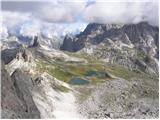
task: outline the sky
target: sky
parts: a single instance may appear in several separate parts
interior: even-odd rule
[[[123,24],[138,23],[142,21],[146,21],[153,25],[158,26],[158,17],[159,19],[158,12],[158,0],[33,0],[2,0],[1,5],[2,19],[1,36],[6,38],[8,34],[28,36],[33,36],[39,34],[43,34],[47,37],[60,36],[64,36],[69,33],[70,34],[75,34],[79,32],[84,30],[88,23],[94,22],[98,23],[113,24]]]

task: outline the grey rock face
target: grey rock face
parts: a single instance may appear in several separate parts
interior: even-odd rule
[[[40,114],[32,98],[31,92],[33,85],[31,79],[26,75],[19,69],[18,69],[13,73],[11,77],[9,75],[5,69],[4,66],[4,64],[2,64],[1,71],[1,75],[2,77],[1,82],[2,86],[1,90],[2,94],[1,98],[2,98],[1,104],[2,106],[2,118],[8,118],[12,119],[19,118],[23,119],[24,118],[40,118]]]
[[[4,118],[20,118],[21,116],[16,113],[21,112],[21,102],[18,98],[16,94],[15,87],[14,89],[14,84],[9,75],[4,67],[4,63],[2,63],[1,66],[1,77],[2,75],[1,80],[1,117]]]
[[[1,58],[4,62],[6,64],[10,63],[12,60],[16,58],[17,59],[21,59],[21,58],[25,60],[26,61],[30,62],[32,59],[32,53],[28,50],[24,48],[18,48],[14,49],[6,49],[2,51],[1,52]]]
[[[5,62],[3,63],[7,64],[13,60],[15,57],[16,59],[17,52],[18,54],[18,49],[6,49],[2,51],[1,52],[1,59]]]
[[[33,81],[37,84],[39,84],[43,81],[43,77],[38,77]]]
[[[42,35],[37,35],[39,36],[34,36],[34,37],[30,46],[28,47],[40,47],[44,46],[52,49],[59,49],[60,47],[61,41],[60,43],[61,40],[56,37],[50,38],[46,38],[46,37]]]
[[[102,42],[107,38],[111,39],[112,40],[123,40],[124,43],[126,41],[124,40],[119,38],[123,36],[127,36],[128,38],[131,42],[132,43],[136,44],[136,43],[141,45],[142,43],[144,48],[147,45],[145,45],[147,41],[147,37],[149,36],[153,38],[153,40],[154,44],[159,45],[155,43],[158,43],[158,35],[159,31],[158,27],[155,27],[150,25],[146,22],[140,22],[142,23],[134,24],[123,25],[109,24],[103,24],[93,23],[89,24],[83,32],[73,38],[72,39],[77,39],[76,41],[70,40],[71,38],[68,38],[70,42],[74,42],[74,44],[69,46],[70,47],[72,46],[74,51],[76,51],[80,50],[85,47],[85,42],[89,42],[93,44],[98,44]],[[66,37],[65,40],[62,46],[63,51],[68,49],[67,46],[65,46],[67,39]],[[151,47],[149,44],[148,47],[150,46]]]
[[[22,53],[22,57],[25,61],[25,62],[29,61],[27,62],[31,62],[33,58],[32,55],[32,54],[29,50],[25,49],[24,49]]]
[[[112,24],[108,24],[104,25],[106,24],[90,23],[86,28],[84,31],[79,34],[74,37],[76,38],[66,37],[65,37],[64,41],[61,47],[62,51],[63,50],[75,52],[80,50],[84,48],[85,47],[85,43],[89,41],[92,43],[93,43],[93,38],[97,37],[97,36],[101,35],[106,31],[110,30],[111,28],[115,28],[115,29],[120,27],[121,26]],[[71,50],[67,50],[70,48],[71,48]],[[100,44],[100,41],[99,42]]]
[[[40,45],[38,40],[38,36],[35,36],[33,40],[33,45],[30,46],[32,47],[38,47]]]
[[[94,23],[90,23],[81,35],[84,34],[82,35],[87,35],[93,33],[97,31],[97,33],[100,32],[98,33],[106,31],[113,28],[117,29],[121,27],[123,25],[113,24],[106,24]]]
[[[73,48],[74,44],[74,40],[73,37],[72,37],[68,35],[66,35],[63,42],[62,46],[59,48],[62,50],[66,50],[72,52],[74,51],[74,46]]]

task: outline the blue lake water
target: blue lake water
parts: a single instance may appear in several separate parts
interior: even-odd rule
[[[87,71],[85,74],[85,76],[93,77],[94,76],[98,76],[98,75],[97,71]]]
[[[70,80],[69,83],[69,84],[76,85],[86,85],[90,83],[89,81],[81,78],[74,78]]]
[[[85,76],[89,77],[93,77],[102,78],[111,77],[105,72],[94,71],[90,70],[92,71],[87,71],[85,74]]]

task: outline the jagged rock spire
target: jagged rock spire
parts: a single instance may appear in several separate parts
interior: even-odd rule
[[[38,36],[34,36],[33,43],[34,44],[30,46],[32,47],[36,47],[40,45],[38,40]]]

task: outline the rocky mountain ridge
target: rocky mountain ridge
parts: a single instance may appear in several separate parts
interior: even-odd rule
[[[158,43],[159,39],[159,28],[154,26],[149,25],[147,22],[140,22],[142,23],[134,24],[123,25],[109,24],[101,24],[93,23],[89,24],[83,32],[78,35],[74,37],[72,37],[66,36],[63,43],[61,47],[61,51],[62,50],[73,52],[82,52],[87,53],[94,56],[95,58],[100,59],[107,62],[119,64],[124,66],[132,70],[139,68],[140,68],[144,69],[141,71],[153,74],[158,75],[158,65],[159,47]]]
[[[149,35],[153,38],[156,45],[158,46],[158,34],[159,30],[158,27],[152,26],[150,25],[146,22],[140,22],[142,23],[134,24],[123,25],[111,24],[106,24],[90,23],[86,28],[84,31],[72,38],[68,37],[68,39],[72,39],[71,40],[76,43],[73,44],[75,45],[70,48],[69,49],[68,47],[68,51],[72,51],[75,52],[81,50],[84,46],[85,48],[85,43],[88,42],[92,44],[98,44],[104,41],[108,38],[110,39],[114,39],[117,37],[122,38],[120,37],[124,38],[123,42],[127,42],[129,39],[132,44],[136,43],[140,43],[140,42],[144,43],[148,40],[145,40],[148,35]],[[65,44],[64,44],[60,47],[64,50],[66,50],[67,50],[67,48],[65,49]],[[67,39],[64,39],[64,43],[65,42]],[[70,40],[67,41],[70,42]],[[80,43],[82,44],[79,44]]]

